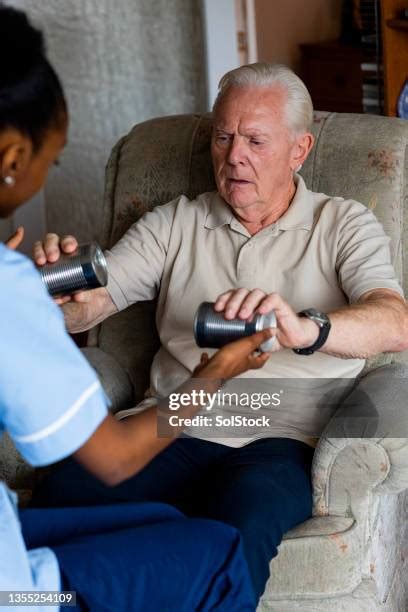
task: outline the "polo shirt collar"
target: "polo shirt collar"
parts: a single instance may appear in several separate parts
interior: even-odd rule
[[[313,209],[312,194],[307,188],[304,181],[300,175],[295,174],[295,179],[296,191],[290,205],[284,214],[277,220],[276,225],[279,230],[288,230],[303,229],[310,230],[313,225]]]
[[[311,199],[311,193],[307,188],[301,176],[296,174],[295,179],[296,191],[288,210],[276,221],[276,228],[280,230],[311,229],[313,224],[313,205]],[[238,221],[235,217],[230,207],[217,192],[212,194],[210,205],[210,209],[206,217],[205,224],[205,228],[210,229],[214,229],[223,225],[231,224],[234,220]]]
[[[206,217],[204,226],[208,229],[214,229],[223,225],[230,224],[235,218],[234,214],[229,206],[223,199],[218,192],[214,192],[210,200],[210,208],[208,213]]]

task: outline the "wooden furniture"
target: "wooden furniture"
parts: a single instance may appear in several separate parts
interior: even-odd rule
[[[403,86],[408,77],[408,19],[401,18],[404,9],[408,9],[408,0],[381,0],[381,17],[383,48],[384,82],[385,104],[385,114],[389,116],[396,116],[397,112],[397,102]]]
[[[361,48],[342,44],[337,40],[314,44],[301,44],[302,64],[301,75],[311,95],[315,109],[340,112],[363,113],[363,108],[362,102],[363,98],[363,76],[361,68],[363,57]]]
[[[372,60],[368,59],[362,47],[345,45],[336,40],[322,43],[300,45],[302,56],[302,64],[301,75],[310,91],[316,109],[341,112],[369,112],[369,108],[362,102],[367,95],[363,90],[363,83],[375,80],[375,71],[363,70],[361,65],[370,66]],[[404,84],[408,78],[408,18],[402,18],[404,9],[408,9],[408,0],[380,0],[380,27],[382,43],[382,59],[383,69],[378,75],[384,99],[383,115],[396,116],[398,99]]]

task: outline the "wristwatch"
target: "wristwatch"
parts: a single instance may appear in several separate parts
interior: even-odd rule
[[[319,335],[315,343],[310,346],[305,348],[293,349],[294,352],[299,355],[311,355],[323,346],[327,339],[331,328],[331,324],[327,315],[313,308],[308,308],[296,314],[301,317],[306,317],[315,322],[319,327]]]

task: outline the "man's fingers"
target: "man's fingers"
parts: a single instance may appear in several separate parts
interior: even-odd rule
[[[22,242],[24,238],[24,228],[23,226],[19,226],[14,233],[6,242],[6,244],[9,248],[14,250],[18,248]]]
[[[52,263],[58,260],[61,254],[60,245],[60,238],[57,234],[53,233],[48,233],[45,238],[44,243],[44,249],[48,262]]]
[[[277,293],[273,293],[266,296],[262,301],[256,311],[261,314],[267,314],[273,310],[283,316],[290,314],[292,310],[288,303]]]
[[[224,317],[227,319],[231,319],[236,318],[239,311],[243,302],[249,293],[249,289],[241,288],[231,293],[233,294],[229,298],[224,307]]]
[[[93,298],[89,295],[90,291],[86,292],[81,292],[75,293],[71,295],[64,295],[53,298],[55,302],[59,305],[65,304],[70,301],[81,303],[85,303],[89,302]]]
[[[218,312],[224,311],[225,318],[230,320],[234,318],[249,319],[253,316],[254,312],[258,312],[264,314],[274,309],[274,307],[281,307],[285,304],[281,297],[277,294],[271,294],[267,296],[265,292],[259,288],[251,290],[244,288],[240,288],[235,290],[231,290],[220,295],[215,303],[214,309]]]
[[[48,262],[53,263],[57,261],[61,255],[61,251],[68,254],[72,253],[78,248],[78,242],[73,236],[67,235],[60,239],[58,235],[54,233],[47,233],[45,237],[44,241],[36,241],[33,248],[33,252],[34,260],[37,265],[43,265]]]
[[[239,318],[244,319],[248,319],[254,312],[265,297],[265,292],[259,289],[255,289],[248,293],[247,297],[243,301],[238,313]]]
[[[61,238],[61,246],[62,250],[66,253],[71,253],[76,250],[78,246],[78,243],[74,236],[69,235],[67,235]]]
[[[45,264],[47,260],[42,241],[37,241],[34,243],[33,250],[33,256],[34,260],[37,265],[43,265]]]
[[[217,299],[215,303],[214,308],[217,312],[220,312],[224,310],[225,305],[233,293],[233,291],[231,290],[220,295]]]
[[[71,296],[63,296],[59,297],[53,298],[55,303],[59,305],[62,305],[70,301],[71,300]]]

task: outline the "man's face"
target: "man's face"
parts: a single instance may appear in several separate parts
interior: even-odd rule
[[[214,124],[211,149],[217,187],[220,194],[229,205],[238,212],[244,213],[246,208],[256,204],[265,209],[272,205],[278,195],[292,184],[294,171],[298,164],[295,158],[296,143],[286,124],[285,115],[286,92],[277,86],[272,88],[247,88],[231,87],[215,111]]]

